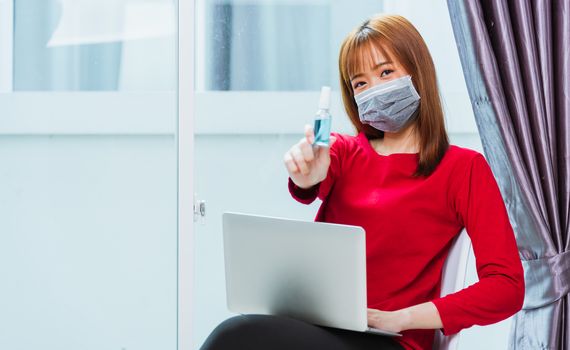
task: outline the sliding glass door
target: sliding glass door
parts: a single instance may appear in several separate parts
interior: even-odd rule
[[[178,285],[177,164],[177,1],[171,0],[0,0],[0,185],[0,349],[90,350],[113,349],[177,349]]]
[[[197,349],[216,325],[233,315],[226,306],[222,228],[222,212],[231,211],[312,220],[319,204],[318,200],[309,207],[292,201],[287,189],[287,173],[283,163],[283,154],[302,137],[304,124],[311,123],[318,106],[318,97],[321,85],[331,85],[333,90],[333,130],[351,134],[351,127],[341,105],[338,87],[337,52],[344,35],[370,14],[382,11],[382,1],[359,1],[357,6],[351,1],[314,0],[308,1],[286,0],[255,0],[251,1],[231,0],[196,0],[195,27],[195,68],[194,169],[193,176],[197,207],[205,207],[205,214],[197,213],[194,229],[194,254],[193,349]]]

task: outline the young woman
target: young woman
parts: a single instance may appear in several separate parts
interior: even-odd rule
[[[305,128],[305,136],[285,154],[284,161],[289,174],[289,190],[294,200],[310,205],[318,196],[323,202],[314,220],[318,221],[362,226],[366,229],[368,317],[369,326],[402,333],[404,337],[392,338],[315,326],[300,321],[272,316],[249,315],[235,317],[224,322],[210,336],[201,349],[431,349],[435,330],[451,335],[474,325],[487,325],[507,318],[521,309],[524,297],[524,279],[515,239],[499,189],[485,158],[475,151],[450,145],[445,128],[433,61],[419,32],[403,16],[385,15],[371,18],[348,35],[341,48],[339,63],[343,101],[348,115],[356,130],[355,136],[332,133],[330,148],[313,148],[314,132],[308,124]],[[473,244],[479,281],[461,291],[441,298],[440,289],[442,268],[453,240],[465,227]]]

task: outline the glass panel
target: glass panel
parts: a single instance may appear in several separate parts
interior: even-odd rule
[[[357,6],[345,1],[317,0],[302,1],[294,0],[275,0],[269,1],[257,0],[198,0],[202,5],[198,7],[205,19],[197,29],[197,90],[241,90],[272,91],[317,90],[323,85],[338,86],[337,62],[338,58],[338,46],[349,30],[366,16],[382,8],[382,1],[359,1]]]
[[[174,1],[73,0],[69,1],[38,0],[34,1],[16,0],[15,81],[17,90],[121,90],[113,93],[73,93],[45,91],[29,93],[0,94],[0,241],[0,349],[91,350],[109,349],[124,350],[177,350],[177,275],[178,249],[177,220],[177,100],[174,88],[177,75],[175,32],[129,32],[125,28],[160,28],[146,15],[151,9],[161,19],[177,17]],[[78,26],[59,26],[71,2],[82,4]],[[113,32],[90,31],[86,22],[107,23],[106,19],[115,21],[122,30]],[[166,5],[168,16],[160,14],[159,4]],[[148,92],[121,92],[127,90],[152,90]],[[61,46],[49,46],[52,41]],[[77,14],[71,6],[71,15]]]
[[[197,106],[213,104],[212,94],[216,99],[216,104],[231,103],[231,115],[216,115],[216,111],[197,108],[196,120],[217,118],[226,125],[238,125],[251,124],[252,109],[251,102],[256,102],[255,111],[265,110],[269,126],[274,115],[266,94],[259,93],[259,98],[238,91],[225,94],[210,93],[206,90],[276,90],[281,98],[291,102],[286,112],[292,116],[307,115],[310,121],[318,106],[318,92],[322,84],[335,84],[338,79],[337,57],[341,42],[349,31],[371,14],[382,11],[382,1],[302,1],[294,0],[248,1],[241,0],[227,1],[210,0],[198,2],[198,9],[208,14],[202,23],[199,11],[195,22],[203,25],[196,28],[196,69],[198,93],[195,97]],[[194,303],[194,349],[198,349],[208,335],[221,321],[234,315],[227,310],[226,301],[221,217],[223,212],[232,211],[313,220],[319,202],[306,207],[292,200],[287,189],[287,173],[283,164],[283,155],[303,134],[303,124],[298,125],[293,117],[287,130],[298,130],[298,133],[286,133],[275,127],[263,127],[262,131],[222,134],[215,131],[195,134],[194,185],[198,200],[206,200],[206,219],[195,224],[194,251],[195,262]],[[300,94],[289,90],[303,90],[314,91],[314,103],[307,104]],[[199,36],[206,33],[206,41]]]
[[[209,90],[306,90],[317,89],[323,81],[328,81],[331,51],[329,42],[330,20],[330,5],[323,2],[318,3],[310,2],[304,3],[276,4],[227,2],[223,3],[214,3],[207,7],[207,37],[212,38],[206,52],[211,63],[209,69],[208,86]]]
[[[175,69],[176,31],[175,0],[52,0],[30,1],[15,0],[14,49],[14,91],[50,90],[67,91],[117,90],[122,91],[153,91],[160,90],[175,91],[177,74]]]

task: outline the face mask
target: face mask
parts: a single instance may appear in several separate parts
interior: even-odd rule
[[[408,75],[388,82],[377,85],[354,96],[356,102],[358,107],[359,117],[362,123],[370,125],[379,130],[387,132],[397,132],[415,116],[419,105],[420,96],[415,89],[411,80],[411,76]]]

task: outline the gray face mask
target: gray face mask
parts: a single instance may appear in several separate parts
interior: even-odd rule
[[[411,76],[408,75],[382,84],[377,85],[354,96],[358,109],[360,119],[363,124],[368,124],[379,130],[387,132],[397,132],[411,120],[416,114],[419,104],[420,97],[415,89],[411,80]]]

